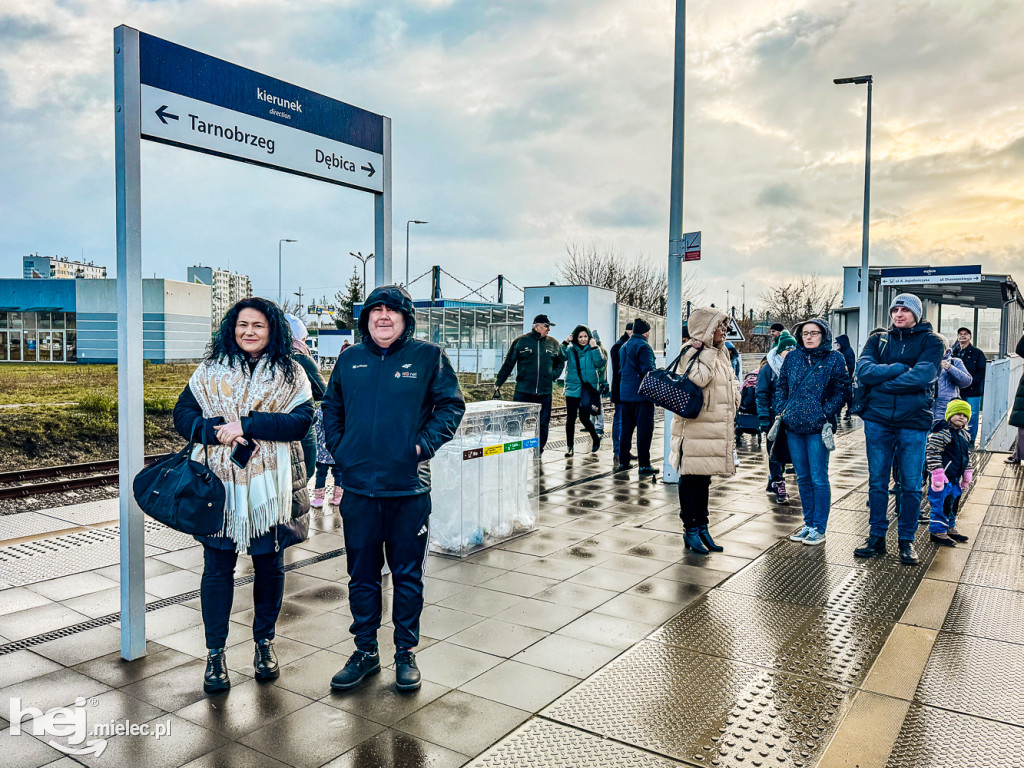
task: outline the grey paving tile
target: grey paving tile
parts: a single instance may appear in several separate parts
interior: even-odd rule
[[[500,663],[502,658],[447,642],[441,641],[417,653],[417,661],[423,678],[450,688],[456,688]]]
[[[554,579],[534,575],[512,572],[508,572],[487,581],[482,585],[488,589],[525,597],[533,596],[558,582]]]
[[[382,730],[383,726],[321,702],[314,703],[279,719],[243,737],[240,743],[297,768],[313,768],[341,755]]]
[[[341,692],[332,691],[320,700],[321,702],[370,720],[381,725],[390,726],[447,693],[451,689],[446,686],[424,679],[419,690],[410,692],[399,692],[395,687],[394,673],[388,670],[383,670],[380,674],[374,676],[351,691]]]
[[[530,712],[536,712],[566,692],[579,682],[578,678],[533,666],[509,659],[461,686],[460,690],[516,708]]]
[[[494,619],[488,619],[448,638],[448,642],[485,653],[506,658],[512,656],[546,636],[547,632],[517,624],[511,624]]]
[[[481,616],[492,616],[521,602],[523,598],[515,594],[510,594],[505,591],[496,591],[489,586],[490,582],[485,582],[483,587],[469,587],[453,595],[438,602],[439,606],[453,609]],[[497,578],[502,578],[518,574],[505,574]]]
[[[85,572],[27,585],[26,588],[53,601],[63,601],[101,590],[116,587],[117,582],[93,572]],[[0,593],[0,603],[5,602],[4,595]],[[4,612],[4,608],[0,608],[0,613]]]
[[[224,737],[173,714],[163,714],[150,721],[153,725],[160,723],[168,728],[170,735],[163,738],[123,735],[110,739],[106,751],[99,757],[92,756],[80,758],[84,764],[101,768],[105,765],[128,766],[144,766],[148,768],[175,768],[224,745],[227,741]]]
[[[460,691],[452,691],[400,721],[395,727],[399,730],[467,755],[473,755],[482,751],[527,719],[530,713]]]
[[[534,596],[536,599],[586,610],[590,610],[618,595],[618,592],[598,588],[570,582],[562,582],[548,588]]]
[[[113,687],[121,687],[188,662],[193,661],[193,657],[150,641],[147,645],[147,655],[132,661],[123,660],[119,651],[79,664],[74,667],[76,671]]]
[[[519,624],[536,629],[552,632],[582,615],[585,611],[579,608],[547,602],[529,598],[498,614],[494,618],[508,623]]]
[[[112,626],[108,625],[94,628],[33,646],[34,651],[65,666],[72,666],[107,654],[120,648],[120,630]]]
[[[109,690],[107,685],[69,669],[62,668],[36,677],[28,678],[0,689],[0,717],[10,720],[11,699],[20,699],[22,708],[31,707],[45,711],[53,708],[71,705],[80,697],[87,699]]]
[[[322,768],[367,768],[371,766],[382,768],[402,768],[418,766],[429,766],[433,768],[456,768],[466,762],[467,756],[393,729],[386,729],[328,763]]]
[[[175,714],[198,725],[234,740],[312,703],[312,700],[271,683],[263,684],[252,679],[243,683],[237,683],[223,696],[205,697],[192,704],[177,710]]]
[[[182,768],[290,768],[284,764],[264,754],[251,749],[236,742],[230,742],[225,745],[203,755],[185,764]]]
[[[512,660],[579,678],[587,677],[617,656],[622,650],[557,634],[553,634],[516,655]]]
[[[12,640],[18,640],[70,626],[88,620],[90,617],[72,610],[62,604],[47,601],[45,604],[0,616],[0,634]]]
[[[623,650],[630,647],[644,638],[655,628],[655,624],[633,621],[617,617],[591,612],[558,630],[558,634]]]
[[[23,681],[61,669],[61,665],[45,657],[26,649],[0,656],[0,689],[6,688]]]

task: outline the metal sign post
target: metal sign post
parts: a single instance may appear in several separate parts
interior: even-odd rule
[[[392,282],[391,119],[124,26],[114,29],[117,240],[119,449],[122,655],[128,661],[145,655],[144,519],[132,496],[132,481],[144,462],[142,275],[141,268],[141,139],[148,140],[369,192],[375,195],[375,278],[378,285]]]

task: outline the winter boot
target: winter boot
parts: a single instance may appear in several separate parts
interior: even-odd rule
[[[775,502],[779,504],[787,504],[787,494],[784,480],[779,480],[774,485]]]
[[[969,537],[958,532],[955,527],[948,529],[947,533],[950,538],[957,542],[963,543],[968,541]]]
[[[913,540],[899,540],[899,556],[901,564],[912,565],[918,565],[920,560]]]
[[[886,555],[886,551],[885,536],[879,536],[869,535],[862,547],[854,550],[854,557],[867,558]]]
[[[421,685],[421,675],[416,663],[415,655],[411,649],[398,649],[395,656],[396,689],[403,692],[418,690]]]
[[[310,501],[310,506],[314,508],[321,508],[324,504],[325,488],[314,488],[313,497]]]
[[[954,547],[957,545],[950,535],[946,532],[942,532],[940,533],[930,533],[930,540],[940,546],[949,547]]]
[[[698,528],[686,528],[684,535],[684,540],[685,548],[694,552],[705,555],[710,553],[701,539]]]
[[[342,488],[336,484],[333,489],[332,497],[330,503],[333,506],[339,506],[341,502],[343,493]]]
[[[278,661],[273,648],[272,640],[267,637],[256,642],[255,646],[254,661],[255,679],[261,681],[275,679],[279,677],[280,673]]]
[[[376,649],[372,654],[362,650],[357,649],[352,655],[342,670],[335,674],[331,681],[331,689],[341,691],[350,690],[358,685],[367,677],[379,673],[380,669],[380,658],[379,653]]]
[[[716,544],[710,534],[708,526],[704,525],[697,528],[698,535],[702,543],[708,551],[719,552],[725,551],[723,547]]]

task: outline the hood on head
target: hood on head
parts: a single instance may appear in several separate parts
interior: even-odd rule
[[[581,331],[585,331],[590,339],[594,337],[590,330],[586,325],[580,324],[575,327],[572,333],[572,342],[577,345],[577,339],[578,335]]]
[[[821,343],[817,349],[827,351],[832,351],[832,335],[831,330],[826,322],[820,318],[814,318],[797,324],[793,329],[793,334],[800,348],[805,348],[802,337],[802,332],[803,326],[812,323],[818,326],[821,330],[823,335]]]
[[[713,346],[714,332],[718,325],[727,319],[727,313],[711,307],[701,307],[693,310],[687,321],[687,327],[691,338],[701,341],[704,345]]]
[[[843,334],[836,337],[835,341],[841,351],[852,347],[848,336],[849,335]]]
[[[408,292],[402,287],[398,285],[387,285],[375,288],[364,302],[358,321],[358,329],[364,340],[369,338],[368,326],[369,320],[369,310],[378,305],[384,305],[402,312],[406,326],[402,338],[409,338],[415,329],[415,314],[412,299]]]

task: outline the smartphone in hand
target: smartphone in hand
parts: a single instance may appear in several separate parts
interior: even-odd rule
[[[255,443],[251,441],[245,444],[236,444],[230,458],[233,464],[240,468],[246,467],[255,449]]]

